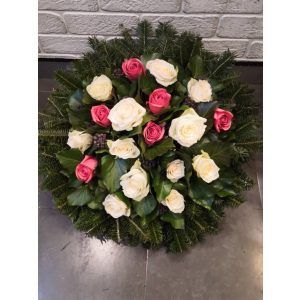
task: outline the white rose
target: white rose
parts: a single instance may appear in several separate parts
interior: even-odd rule
[[[168,164],[166,169],[167,177],[170,181],[174,183],[178,181],[179,179],[184,177],[185,173],[185,168],[183,160],[177,159]]]
[[[188,91],[188,94],[191,99],[196,102],[208,102],[212,100],[212,90],[211,86],[207,80],[198,80],[198,81],[192,78],[188,83],[187,87]]]
[[[107,140],[107,144],[109,148],[109,153],[123,159],[135,158],[139,156],[140,152],[138,148],[136,147],[134,143],[134,139],[130,138],[127,138],[123,139],[119,139],[115,141]]]
[[[124,195],[136,201],[140,201],[141,200],[147,196],[149,192],[149,186],[147,173],[141,168],[141,164],[139,160],[137,160],[133,166],[131,168],[129,172],[121,176],[120,180],[120,184],[122,187]]]
[[[114,218],[118,218],[122,216],[130,216],[130,208],[128,208],[126,204],[115,195],[111,194],[108,194],[102,204],[103,204],[104,207],[106,212],[112,216]]]
[[[95,99],[101,101],[105,101],[110,99],[111,97],[113,85],[112,87],[112,82],[106,75],[102,75],[100,76],[95,76],[93,80],[86,88],[87,91],[90,96]]]
[[[219,177],[219,168],[206,152],[202,151],[202,155],[198,155],[193,158],[193,162],[192,164],[194,169],[197,173],[197,176],[201,178],[206,182],[209,183],[215,180]]]
[[[92,143],[93,139],[92,135],[89,134],[82,131],[73,130],[68,133],[68,139],[67,144],[72,148],[78,148],[82,153],[90,147]]]
[[[144,116],[146,112],[146,109],[136,102],[136,100],[132,98],[125,98],[118,102],[110,111],[108,118],[112,123],[112,126],[115,131],[124,131],[122,130],[131,131],[135,127],[141,124]]]
[[[158,83],[166,87],[176,82],[177,80],[178,69],[176,69],[173,65],[169,63],[164,60],[159,59],[155,59],[147,62],[146,67],[149,71],[155,78]]]
[[[180,213],[184,210],[185,206],[184,199],[183,195],[178,192],[177,190],[171,189],[171,190],[170,194],[166,197],[164,201],[161,202],[162,204],[166,206],[174,213]]]
[[[204,123],[208,120],[201,117],[197,114],[193,108],[188,108],[190,109],[185,110],[183,114],[179,117],[172,120],[171,125],[169,131],[169,136],[171,137],[184,147],[189,147],[191,146],[201,139],[205,131],[206,127]]]

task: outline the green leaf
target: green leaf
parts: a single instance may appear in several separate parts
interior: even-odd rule
[[[217,195],[220,197],[234,196],[238,194],[233,190],[229,188],[226,188],[222,190],[217,192]]]
[[[144,155],[147,160],[151,160],[159,156],[161,156],[163,155],[171,149],[175,147],[173,142],[172,138],[166,138],[157,144],[152,147],[147,149]]]
[[[160,165],[162,168],[166,168],[169,163],[175,159],[175,152],[173,151],[169,151],[160,158]]]
[[[101,162],[101,175],[104,184],[110,193],[112,193],[116,191],[120,188],[120,177],[127,172],[129,162],[126,160],[120,159],[116,159],[112,156],[108,155],[106,155],[102,157]]]
[[[139,81],[135,80],[133,81],[132,81],[129,87],[129,89],[128,96],[130,97],[134,97],[136,94],[138,86],[138,82]]]
[[[143,217],[141,217],[141,224],[144,226],[146,226],[153,221],[159,216],[159,209],[157,205],[156,208],[149,214]]]
[[[174,107],[174,108],[179,106],[183,100],[184,98],[184,96],[180,96],[176,95],[172,97],[170,105],[172,106],[170,107]]]
[[[162,214],[160,218],[162,221],[170,223],[173,228],[178,229],[184,229],[184,218],[182,214],[177,214],[170,212],[166,212],[168,213]]]
[[[148,112],[144,115],[143,120],[141,126],[142,124],[142,126],[149,122],[149,121],[153,121],[157,119],[157,117],[152,114]]]
[[[82,100],[84,95],[83,90],[79,89],[78,89],[69,97],[68,102],[69,106],[71,109],[76,111],[80,109],[82,106],[83,105]]]
[[[151,213],[155,208],[157,204],[157,202],[153,196],[154,195],[149,195],[140,201],[133,201],[133,205],[134,209],[139,216],[142,217],[143,217]]]
[[[69,205],[74,206],[81,206],[86,204],[90,202],[93,198],[93,196],[91,192],[88,187],[86,185],[81,188],[76,190],[70,194],[69,194],[67,198],[68,202]]]
[[[142,76],[139,78],[140,84],[140,88],[144,94],[148,95],[155,89],[157,85],[155,79],[152,77],[147,73],[147,74]]]
[[[107,192],[106,191],[102,189],[98,186],[95,192],[95,199],[88,203],[88,207],[92,209],[96,209],[100,210],[104,208],[103,207],[102,203],[104,200],[107,194]]]
[[[201,150],[203,150],[209,154],[210,158],[214,160],[218,167],[223,166],[230,166],[230,161],[232,153],[232,146],[230,143],[222,142],[210,142],[202,145]]]
[[[172,188],[172,182],[166,179],[163,179],[159,176],[155,176],[154,180],[153,181],[153,187],[156,194],[157,201],[160,202],[162,201],[169,195]]]
[[[142,132],[142,125],[140,125],[138,126],[133,128],[133,130],[132,130],[125,136],[130,137],[131,137],[135,135],[140,135]]]
[[[187,89],[183,84],[178,81],[177,81],[175,85],[175,89],[179,94],[180,95],[184,96],[187,91]]]
[[[69,120],[71,124],[74,129],[81,128],[86,128],[86,127],[91,121],[91,116],[90,109],[87,107],[85,107],[79,111],[74,111],[70,109],[67,109]]]
[[[196,203],[209,209],[211,209],[211,206],[214,200],[215,195],[215,191],[213,187],[201,179],[195,177],[191,179],[190,188],[188,194],[192,200]]]
[[[188,69],[191,71],[193,78],[198,79],[202,76],[204,75],[204,63],[202,59],[199,55],[198,55],[191,58],[188,64]]]
[[[122,79],[113,79],[112,81],[113,85],[116,89],[117,93],[120,97],[124,97],[129,95],[130,89],[130,83],[124,78],[120,78]]]
[[[83,158],[83,156],[79,149],[70,149],[68,150],[63,150],[57,153],[56,156],[62,166],[71,173],[73,173],[75,170],[76,166],[80,163]]]
[[[208,102],[202,102],[197,105],[196,110],[198,114],[202,117],[207,119],[212,117],[213,116],[215,111],[218,106],[218,101],[212,101]]]

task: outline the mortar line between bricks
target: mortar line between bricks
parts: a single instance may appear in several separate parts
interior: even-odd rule
[[[143,14],[152,15],[167,16],[189,17],[206,16],[218,15],[219,16],[221,15],[235,17],[239,16],[244,17],[262,17],[262,12],[255,12],[257,13],[252,12],[246,13],[248,12],[225,12],[227,13],[221,12],[198,12],[189,13],[181,11],[175,12],[161,12],[161,13],[157,11],[156,12],[136,11],[106,11],[102,10],[96,11],[90,11],[68,10],[57,10],[53,9],[49,10],[41,9],[37,11],[39,12],[46,13],[52,13],[50,12],[59,13],[68,13],[77,14],[92,15],[90,14],[97,15],[116,15],[131,16],[138,13]]]
[[[96,15],[102,15],[109,16],[113,15],[120,16],[130,16],[128,17],[136,16],[137,13],[147,16],[158,16],[181,17],[187,17],[185,18],[194,17],[214,17],[218,16],[233,17],[258,17],[262,18],[262,14],[258,13],[226,13],[222,12],[218,13],[219,12],[204,13],[206,12],[200,13],[194,13],[190,14],[186,13],[166,12],[140,12],[136,11],[128,12],[127,11],[123,12],[117,11],[119,12],[110,11],[106,12],[100,11],[102,12],[96,11],[97,12],[80,11],[60,10],[62,11],[52,10],[39,10],[38,12],[46,13],[50,13],[52,12],[65,14],[80,15],[89,15],[87,16]]]

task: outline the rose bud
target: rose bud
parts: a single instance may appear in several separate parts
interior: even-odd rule
[[[131,58],[127,60],[125,60],[122,64],[122,70],[126,76],[128,78],[131,80],[136,80],[140,75],[145,74],[145,68],[143,64],[139,59],[135,58]]]
[[[149,145],[152,145],[157,142],[161,140],[162,140],[163,137],[165,132],[165,128],[164,127],[154,123],[155,122],[149,121],[143,131],[143,134],[145,142]]]
[[[162,88],[157,88],[159,89],[155,89],[149,96],[149,100],[147,103],[152,113],[155,115],[159,114],[160,112],[169,107],[170,102],[171,98],[171,94],[168,93],[166,89]]]
[[[98,162],[97,161],[94,157],[87,155],[86,155],[82,161],[76,166],[75,174],[78,180],[84,182],[84,183],[88,183],[92,179],[94,175],[94,171],[97,166]]]
[[[218,108],[215,110],[214,117],[214,125],[217,132],[220,132],[221,130],[226,131],[230,129],[231,127],[231,126],[233,115],[231,112]]]
[[[111,123],[108,117],[110,110],[108,107],[102,104],[100,105],[94,106],[91,108],[91,112],[92,120],[97,124],[103,127],[107,127],[111,125]]]

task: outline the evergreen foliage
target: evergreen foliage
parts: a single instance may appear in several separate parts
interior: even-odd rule
[[[246,86],[237,81],[238,75],[232,71],[235,55],[229,51],[219,55],[208,52],[203,47],[200,36],[188,32],[178,33],[170,23],[159,23],[155,31],[148,21],[140,22],[135,31],[122,27],[122,37],[106,41],[91,37],[88,41],[91,50],[83,55],[82,59],[74,61],[72,70],[66,71],[57,71],[55,76],[58,86],[49,97],[47,106],[39,115],[43,125],[39,132],[39,169],[43,177],[42,187],[52,193],[57,208],[71,219],[77,229],[83,231],[89,236],[96,237],[103,241],[111,239],[118,243],[133,245],[141,243],[148,248],[157,248],[164,244],[170,252],[182,252],[203,239],[205,234],[216,234],[218,230],[218,224],[223,220],[225,207],[238,207],[244,200],[241,193],[252,186],[253,182],[241,168],[241,164],[249,160],[252,154],[261,149],[262,145],[262,139],[259,133],[260,121],[258,117],[258,106],[252,100],[253,91]],[[188,70],[190,62],[197,56],[199,69],[201,68],[201,77],[209,79],[214,85],[215,96],[224,108],[228,108],[234,115],[234,130],[220,134],[218,142],[232,142],[232,153],[230,165],[230,175],[226,182],[218,181],[219,186],[215,187],[217,195],[212,203],[200,205],[193,201],[186,201],[184,214],[184,229],[176,229],[169,223],[161,221],[160,216],[165,212],[157,208],[147,216],[141,217],[133,213],[130,217],[113,218],[104,212],[100,199],[96,210],[87,205],[81,207],[69,205],[67,198],[70,192],[70,179],[66,175],[55,154],[68,148],[66,144],[69,130],[72,126],[69,105],[69,97],[79,89],[84,90],[96,75],[105,74],[112,76],[113,72],[120,67],[124,59],[146,55],[153,53],[160,53],[162,59],[169,60],[184,70]],[[89,186],[93,192],[97,186],[96,182]],[[89,132],[103,132],[90,127]],[[169,159],[166,155],[161,158],[164,163]],[[182,153],[183,159],[191,155],[187,153]],[[216,139],[215,135],[211,134],[209,138]],[[165,115],[166,120],[172,115]],[[181,74],[179,68],[179,79]],[[154,157],[150,156],[149,161]]]

